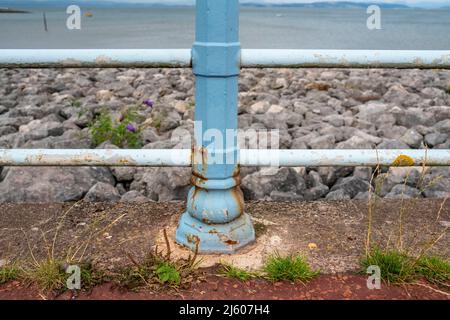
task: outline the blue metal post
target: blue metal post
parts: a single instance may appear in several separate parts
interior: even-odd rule
[[[197,0],[196,39],[193,48],[193,71],[196,77],[195,140],[193,144],[192,181],[193,186],[188,196],[187,209],[180,220],[176,235],[177,242],[193,250],[197,247],[200,253],[232,253],[255,240],[254,230],[250,217],[244,213],[244,200],[240,185],[240,170],[238,162],[238,147],[236,135],[237,125],[238,79],[240,71],[239,0]]]

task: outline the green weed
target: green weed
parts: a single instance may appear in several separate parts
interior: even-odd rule
[[[377,247],[375,247],[370,251],[368,255],[361,260],[362,271],[365,272],[369,266],[375,265],[379,267],[381,271],[381,278],[387,282],[393,284],[405,283],[413,280],[416,276],[413,264],[411,258],[404,254],[396,250],[390,250],[384,251]]]
[[[17,265],[11,264],[13,265],[6,265],[0,268],[0,285],[3,284],[8,283],[8,282],[20,279],[22,274],[21,269],[16,266]]]
[[[239,279],[237,280],[245,281],[258,277],[258,274],[254,273],[255,272],[250,272],[244,269],[228,264],[222,263],[221,265],[220,274],[221,274],[229,278]]]
[[[106,141],[109,141],[113,144],[121,148],[142,148],[141,133],[139,126],[135,125],[138,117],[136,110],[134,108],[130,108],[123,113],[120,120],[114,120],[108,110],[103,109],[97,117],[93,121],[89,127],[93,143],[97,146]]]
[[[450,264],[443,259],[437,256],[431,256],[429,257],[424,257],[420,259],[417,263],[416,272],[426,278],[429,282],[437,284],[444,284],[450,282]]]
[[[274,282],[278,281],[285,280],[296,282],[298,281],[305,282],[310,280],[317,276],[320,272],[316,271],[312,271],[309,265],[302,256],[298,255],[291,255],[283,257],[276,253],[268,258],[265,264],[264,269],[266,274],[266,278]]]

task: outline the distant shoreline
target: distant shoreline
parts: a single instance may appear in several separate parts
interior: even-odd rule
[[[252,2],[242,3],[239,5],[243,8],[276,9],[364,9],[372,3],[366,2],[360,2],[344,1],[340,2],[322,1],[324,2],[306,3],[262,3]],[[136,9],[147,8],[193,8],[193,5],[154,3],[124,3],[108,1],[100,2],[94,0],[89,3],[84,0],[80,0],[79,5],[84,7],[88,6],[91,8],[101,9],[114,8],[120,9],[125,8]],[[48,0],[43,0],[37,3],[32,4],[26,1],[18,1],[18,3],[13,3],[7,0],[0,5],[9,5],[24,8],[24,9],[14,9],[7,7],[0,7],[0,13],[33,13],[25,9],[31,8],[65,8],[71,2],[63,0],[59,2]],[[434,10],[446,10],[450,9],[449,5],[433,6],[415,6],[393,3],[385,3],[373,2],[383,9],[401,9],[406,10],[411,9]]]
[[[0,13],[32,13],[29,11],[22,10],[16,9],[4,8],[0,8]]]

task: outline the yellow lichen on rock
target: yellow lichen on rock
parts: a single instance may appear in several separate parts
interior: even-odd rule
[[[410,156],[404,155],[399,155],[394,161],[392,164],[392,166],[404,167],[407,166],[413,166],[414,164],[414,160]]]

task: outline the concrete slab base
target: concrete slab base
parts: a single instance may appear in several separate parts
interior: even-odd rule
[[[68,253],[83,253],[83,260],[89,260],[108,271],[131,264],[129,256],[133,256],[136,261],[142,259],[158,245],[159,250],[165,250],[166,246],[162,234],[163,229],[167,230],[173,258],[189,256],[192,252],[174,243],[175,231],[180,217],[185,210],[185,203],[104,204],[81,203],[72,204],[0,204],[0,260],[11,261],[32,261],[30,248],[37,259],[45,259],[48,254],[48,246],[58,229],[55,245],[55,256],[66,258]],[[253,220],[256,234],[256,242],[241,249],[235,254],[201,255],[201,266],[207,267],[221,261],[250,269],[259,269],[268,256],[277,252],[284,255],[298,253],[303,254],[313,268],[329,274],[347,272],[358,270],[360,257],[364,256],[368,222],[368,204],[364,201],[317,201],[313,202],[247,202],[245,210]],[[382,199],[374,207],[371,238],[374,245],[396,247],[400,246],[414,256],[439,236],[440,240],[427,252],[450,259],[450,202],[442,199],[415,199],[402,201]],[[400,211],[403,217],[402,228],[399,228]]]
[[[199,267],[211,267],[217,264],[222,263],[231,264],[235,266],[249,270],[257,270],[262,267],[267,257],[277,252],[281,254],[287,254],[291,251],[293,244],[289,242],[287,238],[282,235],[271,235],[267,233],[258,236],[256,241],[240,249],[232,254],[198,254]],[[166,228],[171,252],[171,257],[175,259],[186,259],[193,256],[193,251],[179,244],[175,240],[175,236],[178,223],[176,215],[170,221]],[[158,233],[155,243],[164,254],[168,253],[163,230]],[[265,226],[272,226],[277,224],[275,222],[263,219],[255,219],[253,224],[259,223]]]

